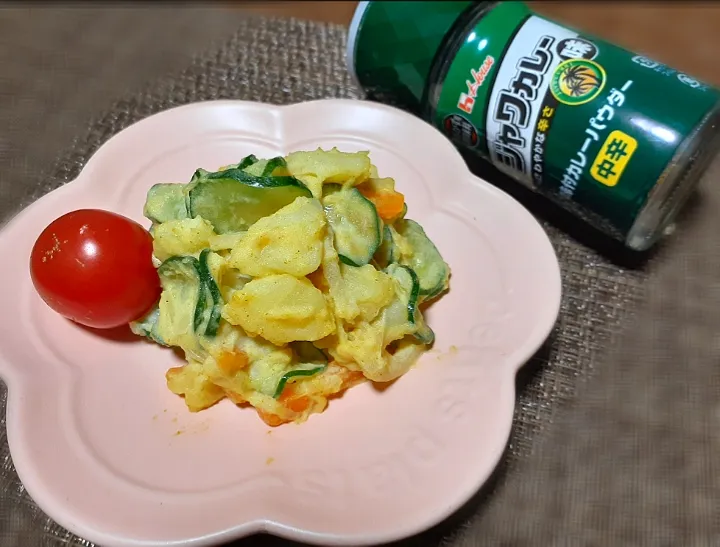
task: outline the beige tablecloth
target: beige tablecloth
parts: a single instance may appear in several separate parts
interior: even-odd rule
[[[718,368],[720,311],[720,216],[716,166],[705,182],[701,198],[697,200],[676,235],[649,263],[630,267],[611,251],[611,258],[589,249],[541,217],[561,260],[565,295],[558,325],[543,351],[521,372],[515,426],[505,459],[491,482],[460,514],[443,525],[405,543],[521,546],[720,545],[720,479],[718,474],[720,373]],[[174,6],[165,8],[37,9],[0,10],[0,212],[5,220],[21,206],[75,176],[92,152],[113,134],[137,119],[171,106],[204,99],[233,98],[285,103],[324,97],[362,97],[351,84],[344,67],[344,28],[298,21],[248,18],[239,12]],[[14,474],[2,423],[0,430],[0,545],[17,547],[89,545],[54,524],[34,506]],[[242,544],[286,544],[273,538],[255,537]]]

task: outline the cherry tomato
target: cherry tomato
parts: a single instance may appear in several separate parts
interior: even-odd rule
[[[84,325],[96,328],[114,328],[139,318],[158,300],[160,292],[159,278],[152,262],[152,237],[141,225],[123,216],[103,210],[85,209],[68,213],[53,221],[39,236],[32,250],[30,264],[31,277],[36,290],[50,308],[67,318]]]

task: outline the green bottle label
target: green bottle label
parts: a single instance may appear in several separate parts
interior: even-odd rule
[[[465,37],[446,74],[433,122],[454,141],[481,154],[507,175],[533,188],[575,204],[610,226],[615,235],[626,235],[654,187],[682,144],[720,99],[719,91],[668,67],[598,39],[584,35],[536,15],[519,2],[502,2],[485,14]]]

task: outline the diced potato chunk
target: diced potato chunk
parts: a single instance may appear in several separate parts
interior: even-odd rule
[[[193,318],[198,294],[197,289],[198,285],[189,281],[177,281],[166,285],[162,292],[158,305],[159,309],[159,315],[157,327],[157,334],[166,344],[182,348],[188,356],[192,356],[201,361],[204,357],[204,351],[198,338],[193,329]]]
[[[397,254],[397,260],[401,263],[407,263],[413,255],[414,250],[412,246],[405,236],[401,235],[395,228],[391,226],[390,229],[391,230],[393,243],[395,247],[395,251]]]
[[[193,219],[172,220],[156,225],[153,232],[153,250],[155,257],[162,261],[173,256],[195,255],[205,248],[209,247],[210,238],[215,235],[212,224],[201,217],[197,217]]]
[[[328,150],[318,149],[314,151],[304,152],[293,152],[286,157],[288,171],[294,176],[303,181],[312,192],[315,197],[322,197],[322,185],[326,183],[338,183],[352,186],[366,180],[371,174],[371,164],[368,152],[349,153],[340,151],[335,148]]]
[[[341,289],[339,294],[333,294],[335,298],[337,315],[348,321],[370,321],[378,315],[382,308],[391,302],[395,294],[392,278],[388,274],[377,270],[371,265],[356,267],[340,264],[340,270],[342,277]]]
[[[209,239],[209,247],[214,251],[224,251],[233,249],[242,239],[245,236],[246,232],[230,232],[222,234],[214,235]]]
[[[192,362],[184,366],[169,369],[166,374],[167,385],[171,392],[185,397],[185,403],[190,411],[195,412],[205,409],[213,405],[225,397],[223,389],[211,382],[208,377],[204,374],[202,365],[198,363]]]
[[[306,279],[299,279],[287,274],[280,274],[255,279],[246,284],[243,289],[234,293],[231,300],[224,308],[223,317],[232,324],[241,326],[248,334],[260,336],[277,345],[283,345],[293,341],[313,341],[325,337],[334,331],[335,325],[334,319],[323,294]]]
[[[347,367],[358,367],[365,377],[375,382],[389,382],[404,374],[414,365],[426,347],[408,337],[401,340],[397,343],[393,353],[388,352],[383,346],[382,321],[378,320],[370,324],[364,324],[350,333],[341,332],[337,346],[329,350],[336,362]]]
[[[323,275],[329,286],[329,293],[334,303],[335,313],[338,318],[348,322],[354,322],[358,320],[370,321],[376,317],[382,309],[392,301],[395,295],[394,284],[390,276],[369,264],[361,267],[349,266],[341,263],[329,237],[324,241]]]
[[[244,274],[254,277],[285,273],[298,277],[302,277],[315,271],[319,266],[322,259],[322,247],[326,224],[326,219],[319,201],[311,198],[299,197],[293,202],[269,216],[262,218],[252,225],[244,236],[233,249],[229,258],[229,264]]]
[[[362,190],[366,190],[362,194],[368,193],[395,192],[395,179],[387,177],[385,178],[370,177],[362,183]]]

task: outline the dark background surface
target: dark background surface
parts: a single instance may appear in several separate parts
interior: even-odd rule
[[[623,0],[619,2],[577,1],[545,1],[527,2],[539,13],[596,35],[637,52],[650,55],[662,62],[715,84],[720,84],[720,73],[718,69],[717,52],[720,46],[720,2],[640,2]],[[261,14],[288,17],[296,17],[345,25],[349,24],[357,2],[334,1],[246,2],[238,1],[230,4],[235,8]]]

